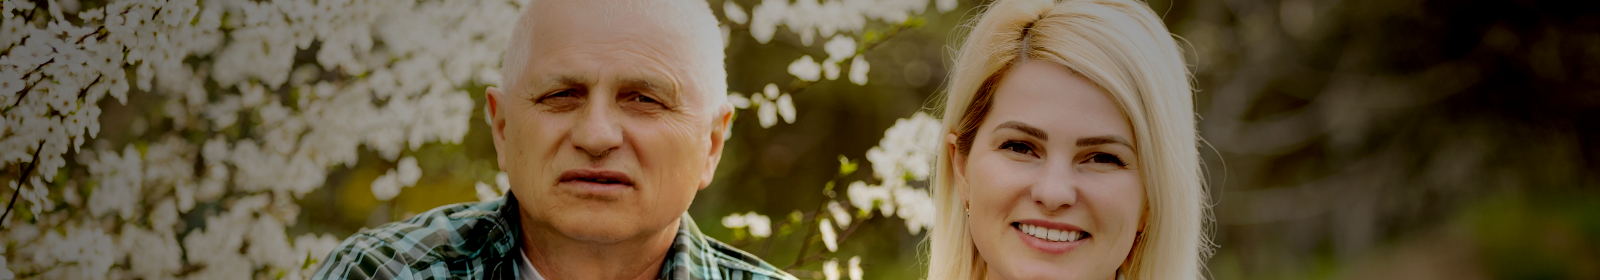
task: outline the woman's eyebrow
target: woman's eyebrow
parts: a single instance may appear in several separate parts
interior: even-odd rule
[[[1013,129],[1041,140],[1047,141],[1048,137],[1047,133],[1036,127],[1017,121],[1007,121],[997,126],[994,130],[997,131],[1001,129]]]
[[[1098,136],[1081,138],[1076,141],[1076,145],[1079,147],[1084,147],[1107,144],[1119,144],[1127,146],[1131,148],[1133,147],[1130,142],[1122,137],[1114,135],[1105,135],[1103,136]]]

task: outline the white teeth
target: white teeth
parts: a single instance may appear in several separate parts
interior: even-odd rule
[[[1071,242],[1079,240],[1084,236],[1084,233],[1080,231],[1073,231],[1055,230],[1033,225],[1025,224],[1020,224],[1017,228],[1027,234],[1045,240],[1057,242]]]

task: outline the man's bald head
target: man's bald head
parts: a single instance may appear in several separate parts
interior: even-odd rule
[[[544,28],[560,28],[571,24],[602,25],[605,30],[623,32],[641,28],[635,24],[643,22],[654,26],[657,32],[650,32],[650,38],[642,38],[638,43],[662,46],[681,51],[668,51],[668,56],[683,55],[689,73],[682,73],[681,90],[706,94],[708,109],[726,103],[727,75],[723,65],[725,57],[718,21],[712,13],[708,3],[702,0],[530,0],[521,10],[502,62],[503,87],[514,93],[527,85],[520,83],[529,78],[527,68],[532,56],[540,55],[536,50],[538,44],[559,44],[564,42],[552,42]],[[575,22],[561,19],[582,19]]]
[[[500,168],[507,173],[512,193],[527,202],[521,206],[525,222],[524,231],[545,241],[570,241],[575,244],[617,244],[661,241],[669,245],[679,219],[693,201],[695,194],[713,180],[734,109],[726,100],[726,83],[720,30],[706,3],[696,0],[599,0],[595,1],[533,0],[520,16],[503,63],[504,85],[485,89],[486,114],[491,126]]]

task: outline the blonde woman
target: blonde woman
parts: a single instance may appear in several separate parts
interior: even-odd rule
[[[1206,192],[1201,181],[1191,87],[1178,45],[1155,13],[1144,3],[1133,0],[998,0],[981,13],[958,52],[949,85],[943,120],[947,144],[940,154],[934,193],[940,217],[931,237],[930,279],[1202,279],[1202,259],[1209,245],[1201,227],[1207,216]]]

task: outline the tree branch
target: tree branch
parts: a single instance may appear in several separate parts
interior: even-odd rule
[[[17,187],[13,192],[12,196],[5,210],[4,214],[0,214],[0,224],[4,224],[4,222],[13,208],[16,202],[18,196],[20,196],[20,190],[26,185],[26,179],[29,175],[37,166],[39,158],[39,154],[45,142],[41,141],[33,154],[30,163],[19,176],[19,183]]]

